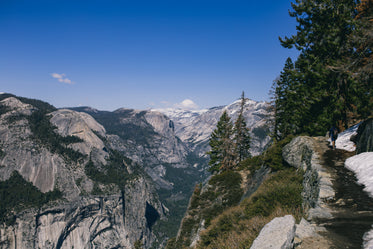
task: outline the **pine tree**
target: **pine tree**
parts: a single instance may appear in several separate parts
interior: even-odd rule
[[[282,45],[287,48],[294,47],[300,51],[300,55],[295,64],[297,75],[295,78],[298,84],[297,93],[302,99],[304,103],[303,111],[297,119],[300,123],[299,128],[296,133],[306,133],[314,135],[319,134],[324,134],[326,127],[338,120],[342,126],[346,126],[349,121],[349,113],[353,111],[353,98],[357,94],[353,91],[357,82],[353,80],[350,74],[335,69],[340,63],[341,58],[346,58],[352,55],[353,51],[352,47],[348,45],[348,41],[355,28],[354,20],[356,1],[350,0],[296,0],[292,5],[293,10],[289,15],[295,17],[298,23],[296,35],[282,39],[280,38]]]
[[[275,114],[274,121],[274,125],[273,136],[277,141],[281,140],[290,134],[294,134],[298,133],[301,129],[301,122],[303,115],[306,111],[306,104],[301,96],[306,94],[305,93],[301,94],[302,88],[297,77],[299,76],[292,61],[290,57],[286,61],[284,68],[279,77],[274,83],[273,88],[273,107]]]
[[[373,115],[373,36],[373,0],[362,0],[357,6],[357,10],[358,12],[355,18],[356,26],[350,38],[350,45],[354,51],[353,55],[345,60],[341,60],[341,64],[340,71],[350,72],[350,73],[357,83],[354,86],[355,100],[357,119],[361,120]]]
[[[209,142],[211,149],[207,154],[210,155],[210,159],[209,164],[210,165],[209,172],[217,172],[222,169],[229,169],[233,167],[235,158],[232,138],[233,132],[233,126],[231,120],[226,111],[224,111],[219,120],[217,124],[217,128],[212,132]]]
[[[244,94],[244,92],[242,92],[241,98],[240,109],[238,117],[235,123],[234,130],[234,138],[235,154],[237,157],[237,163],[238,163],[251,156],[249,151],[251,138],[250,137],[250,133],[243,115],[244,110],[244,106],[246,101]]]

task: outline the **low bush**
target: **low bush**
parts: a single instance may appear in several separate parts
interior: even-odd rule
[[[278,216],[282,216],[286,214],[292,214],[298,221],[303,214],[302,211],[302,185],[303,177],[301,173],[292,168],[288,168],[277,172],[267,179],[251,197],[241,202],[240,205],[229,208],[219,214],[211,221],[211,225],[201,234],[201,239],[198,248],[249,248],[252,242],[257,236],[263,226],[273,218]]]
[[[283,160],[282,155],[282,151],[283,147],[291,141],[294,137],[295,136],[289,136],[284,139],[273,144],[261,155],[250,158],[247,159],[242,162],[241,163],[239,168],[242,169],[246,168],[251,170],[253,171],[260,168],[260,167],[264,165],[274,170],[281,170],[287,167],[287,163]]]

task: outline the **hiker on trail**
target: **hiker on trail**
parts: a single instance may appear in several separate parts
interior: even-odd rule
[[[332,142],[332,147],[333,149],[337,148],[335,146],[335,142],[338,136],[338,129],[334,126],[333,125],[329,132],[329,136]]]

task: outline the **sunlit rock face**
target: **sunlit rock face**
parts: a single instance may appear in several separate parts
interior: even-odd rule
[[[22,248],[26,249],[33,248],[125,248],[131,248],[136,240],[141,240],[148,249],[155,240],[155,236],[152,233],[151,229],[157,219],[164,218],[163,208],[159,202],[153,198],[144,179],[139,179],[131,183],[122,194],[115,195],[111,195],[103,197],[81,197],[72,202],[59,203],[45,207],[41,210],[37,210],[31,209],[19,214],[14,224],[10,226],[0,226],[0,248]]]
[[[47,103],[39,103],[39,108],[12,96],[0,100],[0,180],[5,181],[11,176],[13,171],[17,171],[26,181],[30,182],[43,193],[57,189],[62,192],[62,198],[46,204],[39,208],[26,208],[14,214],[10,222],[0,224],[0,248],[132,248],[136,241],[140,240],[148,249],[157,238],[152,231],[152,227],[159,219],[166,219],[165,208],[159,200],[152,181],[143,173],[136,173],[120,188],[114,184],[104,184],[92,179],[87,173],[84,166],[91,160],[94,166],[104,171],[109,162],[111,146],[105,128],[88,114],[65,109],[53,111],[45,114],[54,130],[50,135],[65,137],[70,136],[78,137],[81,141],[61,145],[82,154],[79,160],[73,160],[57,150],[55,145],[46,143],[34,136],[31,127],[31,116]],[[122,166],[131,176],[134,166],[123,162]],[[99,194],[92,192],[100,188]]]

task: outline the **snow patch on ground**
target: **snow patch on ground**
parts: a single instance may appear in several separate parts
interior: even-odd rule
[[[363,241],[364,239],[363,245],[364,249],[372,249],[373,247],[373,229],[368,232],[364,234]]]
[[[345,162],[345,166],[349,169],[355,173],[359,183],[365,186],[364,190],[373,198],[373,152],[365,152],[349,158]],[[363,240],[364,238],[364,248],[369,249],[373,249],[373,229],[364,234]]]
[[[365,152],[349,158],[348,158],[345,163],[346,168],[347,168],[355,173],[358,180],[358,183],[363,185],[365,186],[364,190],[369,193],[370,196],[373,197],[373,152]]]

